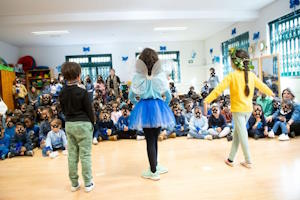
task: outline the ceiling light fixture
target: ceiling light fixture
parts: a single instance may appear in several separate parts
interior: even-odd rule
[[[71,33],[67,30],[58,30],[56,31],[38,31],[32,32],[32,34],[37,35],[58,35],[67,34]]]
[[[155,26],[154,31],[183,31],[187,29],[187,27],[156,27]]]

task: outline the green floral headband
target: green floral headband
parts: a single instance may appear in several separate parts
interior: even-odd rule
[[[252,63],[251,59],[244,58],[240,58],[236,56],[237,48],[233,48],[235,47],[229,49],[229,53],[233,61],[233,62],[239,70],[243,70],[244,71],[245,69],[244,62],[247,61],[249,62],[248,66],[248,70],[253,70],[254,68],[254,67]]]

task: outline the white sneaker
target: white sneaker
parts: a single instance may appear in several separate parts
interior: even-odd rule
[[[206,140],[213,140],[213,136],[211,135],[207,135],[203,138]]]
[[[88,186],[85,186],[85,192],[91,192],[93,189],[95,184],[93,183],[95,182],[90,182],[92,183]]]
[[[192,135],[188,134],[187,135],[187,139],[192,139],[194,137]]]
[[[58,156],[58,152],[56,151],[52,152],[51,152],[49,156],[49,157],[53,159],[54,158]]]
[[[271,138],[275,138],[275,135],[272,129],[268,134],[268,137]]]
[[[98,142],[97,138],[93,138],[93,144],[96,145],[98,144]]]
[[[71,191],[74,192],[75,192],[80,189],[80,182],[77,183],[79,184],[75,187],[71,186]]]
[[[141,141],[139,140],[144,140],[145,138],[145,136],[143,136],[137,135],[136,140]]]
[[[289,136],[285,134],[281,134],[278,138],[279,141],[288,141],[289,140]]]

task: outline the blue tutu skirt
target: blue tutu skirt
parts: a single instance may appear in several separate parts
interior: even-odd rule
[[[166,128],[170,128],[174,127],[175,124],[175,120],[174,115],[171,109],[170,108],[163,100],[159,99],[141,99],[135,106],[133,110],[130,115],[130,121],[129,128],[133,130],[137,130],[140,131],[144,129],[142,128],[159,128],[157,127]]]

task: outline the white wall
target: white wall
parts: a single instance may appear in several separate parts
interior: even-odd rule
[[[206,62],[209,63],[211,62],[211,57],[209,51],[212,47],[214,51],[213,55],[221,56],[222,53],[221,48],[221,43],[233,37],[231,35],[231,30],[235,27],[237,31],[237,35],[244,33],[249,31],[250,44],[256,43],[253,40],[253,33],[260,31],[260,40],[265,40],[269,47],[269,38],[268,23],[293,11],[289,7],[289,1],[285,0],[278,0],[264,8],[260,10],[259,14],[259,18],[251,22],[237,23],[216,34],[205,40],[205,54]],[[296,85],[300,85],[300,78],[281,78],[281,90],[287,87],[289,87],[295,92],[297,97],[299,102],[300,98],[300,89],[297,89]],[[258,51],[258,49],[253,57],[257,57],[261,55]],[[222,74],[222,69],[221,67],[217,70]],[[269,50],[266,54],[270,54]],[[290,84],[292,82],[295,84]]]
[[[4,59],[8,64],[15,64],[17,61],[19,57],[19,48],[14,46],[7,43],[5,43],[0,41],[0,57]]]
[[[31,47],[21,48],[20,55],[30,55],[34,57],[38,65],[48,66],[52,68],[62,64],[65,60],[65,56],[70,55],[80,55],[85,54],[81,51],[83,46],[90,46],[90,50],[89,54],[102,54],[111,53],[113,58],[113,66],[116,70],[116,72],[120,77],[122,82],[130,80],[134,72],[135,54],[136,52],[140,52],[144,47],[151,47],[159,51],[159,45],[167,46],[167,51],[180,51],[181,83],[176,85],[180,92],[186,92],[193,82],[196,89],[200,89],[200,85],[206,78],[207,67],[205,67],[204,48],[204,42],[200,41],[189,41],[187,42],[168,42],[146,43],[127,43],[105,44],[90,45],[62,46]],[[196,58],[193,64],[189,64],[188,62],[189,61],[194,50],[197,54]],[[122,56],[128,56],[129,58],[127,62],[122,62]]]

